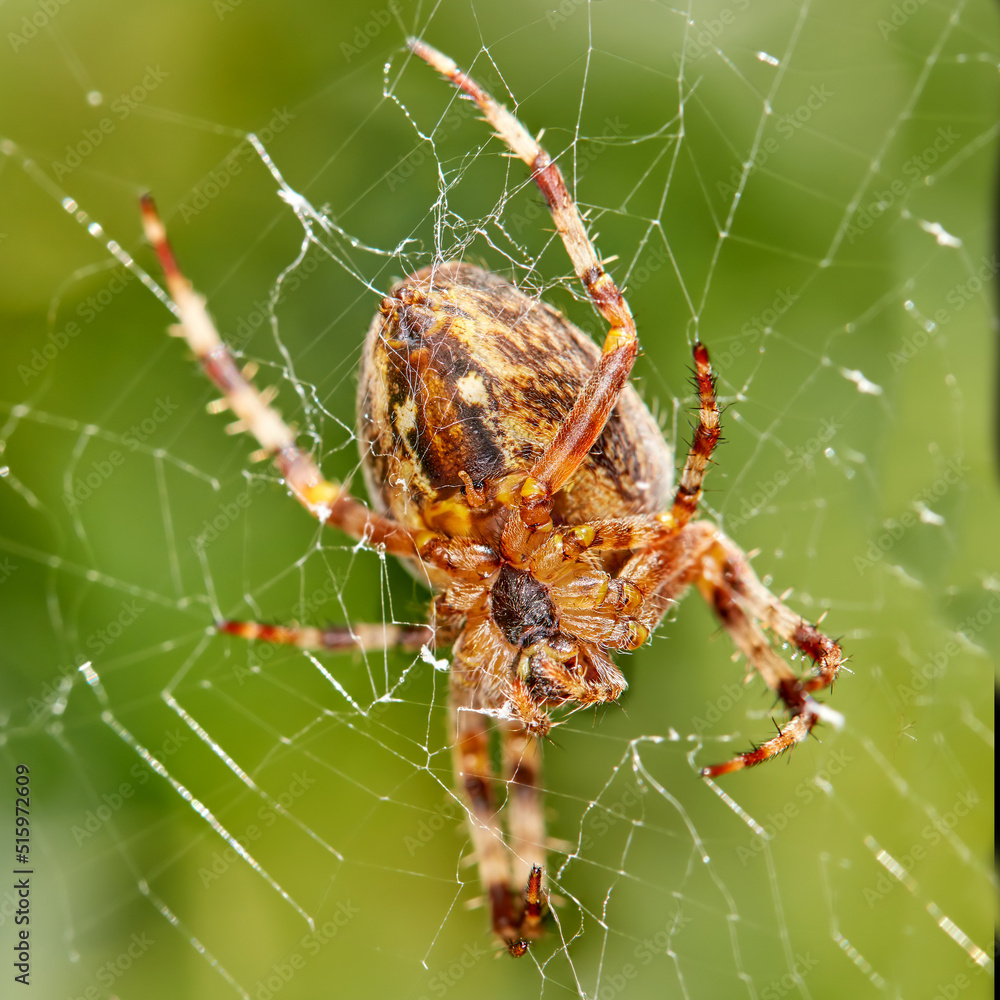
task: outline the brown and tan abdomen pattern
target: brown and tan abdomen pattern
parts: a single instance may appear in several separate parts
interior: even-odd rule
[[[506,280],[467,264],[454,263],[423,269],[392,289],[373,321],[365,344],[359,383],[359,434],[366,480],[373,504],[409,527],[432,526],[452,534],[491,534],[490,487],[509,474],[528,472],[565,421],[584,383],[600,357],[599,347],[557,311],[522,294]],[[632,386],[625,387],[601,437],[557,498],[553,514],[557,524],[660,511],[672,496],[672,454],[652,416]],[[434,512],[442,501],[461,501],[467,480],[488,499],[470,518],[454,518],[443,525]]]

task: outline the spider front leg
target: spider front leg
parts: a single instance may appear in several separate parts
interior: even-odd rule
[[[620,290],[602,264],[560,170],[521,123],[449,58],[419,39],[408,39],[409,48],[476,102],[488,121],[510,148],[532,170],[532,179],[544,196],[577,275],[610,328],[604,342],[602,356],[578,395],[568,418],[533,467],[512,501],[521,516],[510,519],[502,544],[505,557],[517,563],[533,530],[548,527],[552,498],[572,476],[600,436],[629,375],[638,352],[638,338],[634,319]]]
[[[695,516],[702,493],[702,482],[713,452],[721,437],[720,412],[715,393],[716,379],[711,367],[707,347],[696,341],[692,351],[695,363],[694,380],[699,396],[699,418],[677,489],[671,512],[657,516],[658,520],[674,533],[678,532]]]
[[[392,519],[373,513],[360,501],[350,496],[340,484],[325,479],[310,455],[297,446],[295,433],[271,405],[272,390],[259,391],[245,369],[241,370],[209,316],[203,300],[179,268],[164,227],[151,196],[144,195],[141,202],[144,230],[160,261],[169,293],[181,317],[180,331],[208,377],[222,393],[222,407],[232,410],[237,419],[230,430],[250,432],[257,440],[264,456],[272,458],[292,493],[312,515],[325,524],[337,527],[352,537],[383,546],[386,552],[424,562],[447,572],[484,576],[496,568],[496,557],[490,548],[462,539],[452,540],[430,531],[410,532]]]

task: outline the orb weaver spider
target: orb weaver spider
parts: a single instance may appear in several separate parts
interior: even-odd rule
[[[218,630],[243,638],[324,650],[452,646],[449,714],[457,779],[467,802],[469,831],[495,934],[516,957],[543,931],[545,834],[540,787],[540,741],[550,732],[552,707],[581,708],[617,700],[627,682],[609,654],[640,647],[690,585],[700,591],[738,648],[791,715],[773,739],[701,773],[710,778],[767,761],[803,740],[821,719],[837,723],[840,716],[812,698],[834,681],[844,661],[839,645],[785,606],[758,580],[742,550],[712,523],[696,519],[704,477],[721,429],[708,350],[699,342],[693,348],[699,411],[694,437],[676,488],[672,451],[628,378],[638,351],[637,329],[628,305],[597,253],[558,166],[519,121],[447,57],[419,39],[408,47],[474,102],[514,155],[528,165],[579,278],[608,327],[602,350],[556,310],[524,295],[503,278],[462,262],[436,263],[399,282],[382,301],[367,334],[359,378],[358,423],[364,473],[373,510],[326,478],[246,370],[242,372],[177,263],[151,198],[143,198],[144,229],[158,256],[188,344],[228,408],[276,465],[291,494],[319,521],[410,562],[434,589],[430,624],[317,628],[224,620]],[[507,790],[505,839],[494,795],[489,737],[498,729]],[[812,671],[801,677],[774,651],[766,631],[815,662]]]

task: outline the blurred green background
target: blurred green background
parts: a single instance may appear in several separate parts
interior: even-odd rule
[[[45,997],[402,997],[522,995],[772,997],[991,996],[993,971],[969,959],[975,945],[992,951],[992,670],[1000,645],[997,499],[992,437],[996,261],[992,241],[1000,34],[991,3],[694,3],[687,13],[641,0],[299,4],[224,1],[151,5],[44,1],[3,6],[0,263],[5,362],[0,370],[0,728],[8,793],[17,763],[32,769],[32,984]],[[328,475],[355,473],[354,377],[364,333],[381,291],[437,253],[485,262],[600,334],[537,196],[468,106],[402,47],[416,33],[475,70],[560,159],[638,319],[643,348],[635,378],[681,449],[690,423],[689,343],[698,334],[711,349],[728,409],[705,508],[748,551],[772,589],[842,639],[852,667],[827,700],[847,717],[780,763],[724,781],[739,807],[774,836],[764,842],[693,771],[769,734],[771,704],[758,683],[741,690],[730,643],[694,595],[625,666],[631,687],[618,708],[572,717],[545,752],[557,928],[520,963],[494,954],[458,808],[452,796],[442,673],[405,655],[322,657],[339,690],[302,654],[251,647],[210,634],[217,613],[276,621],[420,621],[427,598],[401,568],[314,526],[206,405],[214,395],[166,329],[169,312],[105,247],[109,238],[157,278],[138,226],[137,195],[154,191],[187,272],[315,449]],[[256,132],[286,183],[336,224],[313,246],[246,133]],[[0,941],[11,969],[13,890],[0,888]],[[254,863],[236,856],[221,831],[240,838]],[[76,668],[87,660],[100,680],[89,686]]]

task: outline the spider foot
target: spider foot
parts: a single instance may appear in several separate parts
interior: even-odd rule
[[[700,773],[702,777],[713,778],[758,765],[790,749],[807,737],[817,723],[822,720],[831,724],[838,729],[843,726],[843,715],[807,696],[803,700],[801,710],[784,727],[780,727],[776,736],[751,750],[738,755],[727,762],[703,768]]]
[[[508,934],[502,934],[508,951],[514,957],[522,957],[529,949],[531,940],[539,936],[546,904],[546,900],[542,890],[543,868],[538,865],[533,865],[521,901],[521,914],[519,922],[514,926],[507,927]]]

